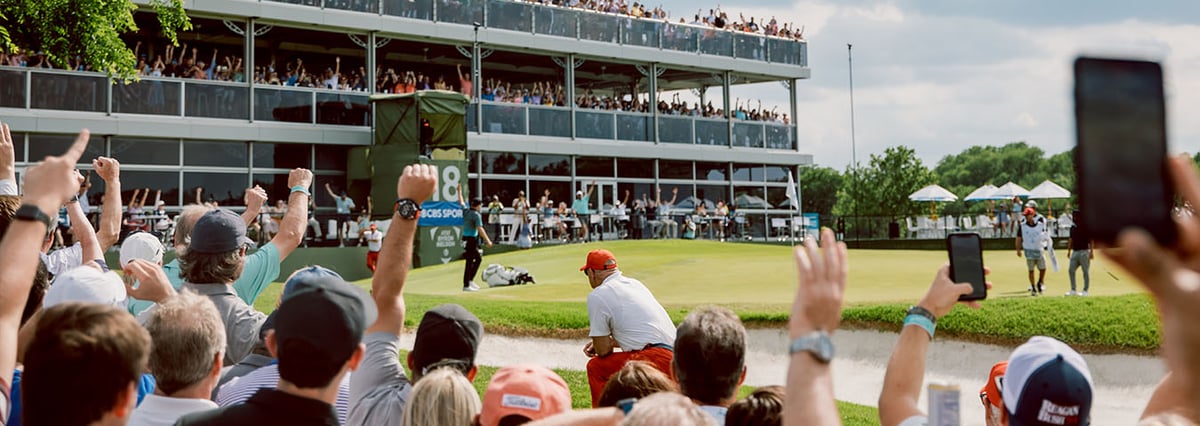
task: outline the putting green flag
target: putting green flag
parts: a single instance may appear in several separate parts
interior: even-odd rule
[[[799,201],[795,183],[792,172],[789,169],[788,176],[788,185],[787,189],[786,196],[796,208],[798,212],[802,209]]]

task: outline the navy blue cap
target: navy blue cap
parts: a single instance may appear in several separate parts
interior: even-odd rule
[[[229,252],[244,247],[253,245],[253,241],[246,236],[246,224],[239,215],[229,210],[217,209],[206,213],[196,222],[190,235],[189,251],[212,254]]]

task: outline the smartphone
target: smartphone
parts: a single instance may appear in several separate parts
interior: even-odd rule
[[[1080,57],[1074,63],[1077,144],[1075,152],[1076,184],[1083,218],[1094,240],[1112,246],[1122,229],[1135,227],[1145,229],[1163,246],[1173,245],[1176,240],[1176,230],[1171,214],[1174,198],[1174,189],[1165,169],[1167,153],[1163,76],[1161,66],[1155,62]]]
[[[982,255],[982,241],[978,233],[954,233],[947,236],[946,242],[950,263],[950,279],[956,283],[967,283],[971,284],[973,291],[968,294],[960,296],[958,300],[963,301],[981,300],[987,298],[987,292]]]

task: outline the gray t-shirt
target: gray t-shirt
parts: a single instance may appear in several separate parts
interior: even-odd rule
[[[214,304],[223,321],[227,337],[227,345],[224,360],[225,364],[232,365],[249,355],[255,346],[259,344],[259,335],[261,326],[266,319],[266,315],[254,309],[239,298],[232,285],[228,284],[194,284],[185,282],[182,287],[209,298]]]
[[[403,412],[412,390],[412,385],[399,361],[399,336],[385,332],[375,332],[364,337],[363,342],[366,347],[364,358],[350,379],[350,410],[347,424],[356,425],[372,425],[399,424]]]

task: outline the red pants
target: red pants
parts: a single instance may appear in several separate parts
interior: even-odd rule
[[[379,257],[379,251],[369,251],[367,254],[367,258],[366,262],[367,266],[373,273],[375,272]]]
[[[610,377],[617,372],[630,360],[638,360],[648,362],[669,377],[673,377],[671,365],[673,357],[673,351],[663,348],[655,348],[626,352],[615,352],[603,357],[594,357],[589,360],[586,367],[587,377],[591,393],[592,407],[596,408],[604,388]]]

